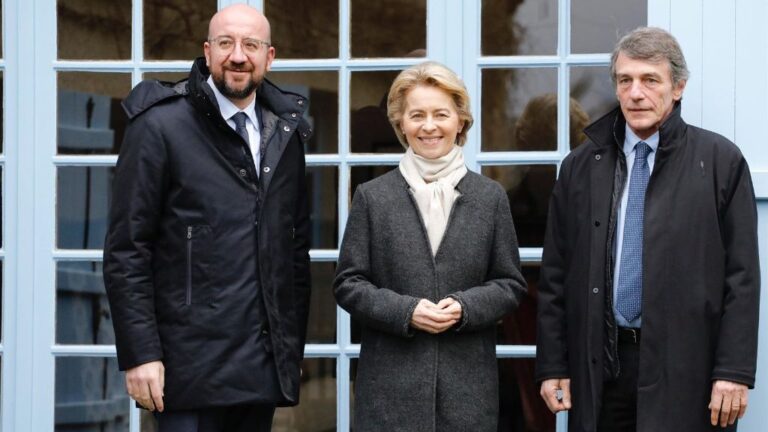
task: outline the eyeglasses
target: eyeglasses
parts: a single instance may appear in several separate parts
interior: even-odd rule
[[[209,40],[210,43],[222,52],[229,54],[233,51],[237,41],[231,37],[227,36],[220,36]],[[241,49],[247,54],[255,54],[259,52],[261,44],[267,47],[271,46],[270,42],[265,41],[253,38],[245,38],[240,41]]]

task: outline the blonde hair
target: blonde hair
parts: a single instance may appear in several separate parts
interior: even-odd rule
[[[435,87],[446,92],[453,101],[460,120],[463,126],[457,136],[457,144],[462,147],[466,141],[467,133],[474,121],[471,112],[469,95],[463,82],[452,70],[440,63],[432,61],[427,61],[410,67],[404,70],[395,78],[389,92],[387,100],[387,113],[389,121],[401,144],[407,149],[408,144],[401,127],[401,123],[405,109],[405,103],[406,95],[417,86],[428,86]]]

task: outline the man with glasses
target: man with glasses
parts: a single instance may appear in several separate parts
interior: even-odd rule
[[[282,91],[264,78],[276,54],[271,44],[269,21],[257,10],[241,3],[220,10],[210,21],[208,40],[203,45],[205,56],[195,60],[188,79],[175,84],[146,81],[138,85],[123,103],[130,120],[115,173],[110,221],[104,252],[104,276],[114,322],[118,362],[126,374],[127,393],[141,406],[156,413],[160,432],[270,431],[275,406],[297,405],[310,293],[309,258],[309,222],[305,180],[304,148],[312,131],[302,117],[308,102],[301,96]]]
[[[747,395],[755,380],[760,279],[757,240],[757,213],[749,166],[738,148],[723,136],[685,123],[681,116],[681,102],[688,76],[685,58],[674,36],[659,28],[638,28],[621,39],[612,53],[611,74],[619,106],[583,130],[588,139],[565,158],[550,203],[539,290],[536,379],[541,382],[540,394],[553,412],[568,410],[569,431],[635,432],[733,430],[747,408]]]

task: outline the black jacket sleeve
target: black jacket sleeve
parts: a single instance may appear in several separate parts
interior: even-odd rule
[[[154,299],[155,291],[152,266],[155,240],[159,220],[162,213],[167,180],[167,161],[163,138],[159,126],[151,123],[150,116],[143,115],[134,119],[127,128],[117,165],[113,182],[110,216],[104,251],[104,279],[110,305],[115,332],[118,362],[121,370],[129,369],[138,365],[163,358],[163,352],[157,329]]]

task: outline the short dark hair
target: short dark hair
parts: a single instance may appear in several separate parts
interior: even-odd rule
[[[621,38],[614,49],[611,58],[610,73],[614,86],[616,82],[616,62],[620,52],[632,59],[646,60],[657,63],[665,60],[669,62],[673,84],[677,84],[688,79],[689,73],[686,62],[680,46],[675,38],[668,31],[654,27],[640,27]]]

